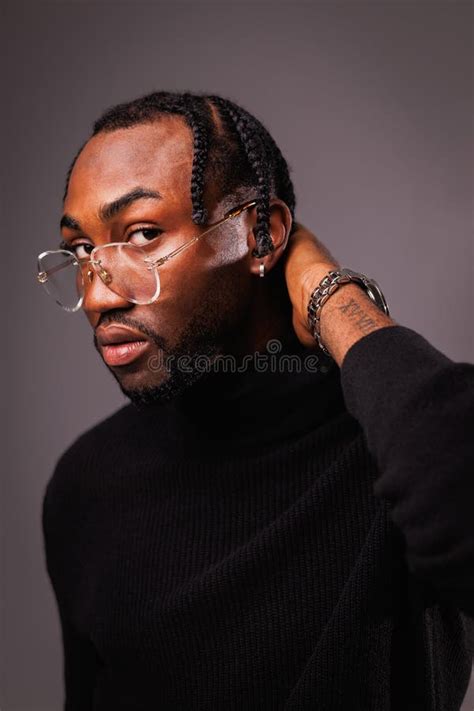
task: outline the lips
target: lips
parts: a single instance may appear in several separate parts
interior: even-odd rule
[[[96,336],[103,358],[107,365],[112,366],[126,365],[134,361],[142,355],[150,346],[150,341],[144,334],[129,327],[114,325],[113,326],[101,327],[96,331]]]

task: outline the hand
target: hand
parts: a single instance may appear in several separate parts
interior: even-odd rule
[[[304,346],[317,349],[318,345],[308,327],[307,312],[308,301],[312,292],[317,286],[323,277],[331,270],[341,268],[339,264],[329,251],[312,232],[299,223],[295,223],[297,228],[289,240],[284,259],[284,270],[288,291],[293,308],[293,324],[297,337]]]

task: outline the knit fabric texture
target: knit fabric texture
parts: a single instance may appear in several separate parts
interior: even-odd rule
[[[130,403],[77,438],[59,459],[46,489],[42,507],[46,564],[57,602],[63,642],[64,711],[258,710],[377,711],[458,711],[468,685],[473,654],[474,580],[474,365],[451,361],[414,330],[396,325],[373,331],[351,346],[340,368],[330,360],[320,372],[249,372],[207,375],[174,400],[140,409]]]

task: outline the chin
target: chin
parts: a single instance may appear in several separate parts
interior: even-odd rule
[[[184,373],[180,371],[167,372],[162,374],[161,377],[157,374],[151,377],[149,372],[144,374],[140,378],[140,373],[119,375],[113,373],[118,383],[123,394],[137,407],[141,407],[156,403],[163,403],[168,402],[187,390],[206,373],[194,370],[193,371]]]

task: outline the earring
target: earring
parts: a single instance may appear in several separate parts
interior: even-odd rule
[[[265,275],[265,266],[263,262],[260,263],[259,271],[259,275],[260,277],[264,277]]]

